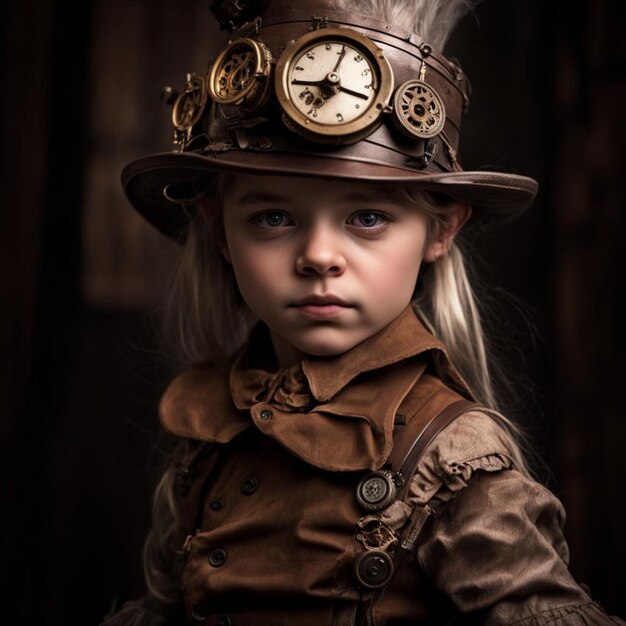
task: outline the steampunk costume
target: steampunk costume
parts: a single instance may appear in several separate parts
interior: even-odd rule
[[[396,320],[343,355],[307,358],[287,369],[278,369],[266,326],[261,321],[227,368],[197,367],[177,377],[165,394],[160,408],[163,427],[174,435],[200,442],[191,458],[180,459],[176,505],[183,517],[175,548],[181,551],[184,620],[191,624],[238,625],[382,625],[452,623],[457,618],[485,624],[604,624],[615,623],[568,574],[563,507],[551,493],[527,476],[517,461],[516,445],[496,414],[473,403],[470,391],[448,360],[445,346],[427,331],[411,305]],[[472,221],[516,218],[532,201],[538,187],[533,179],[508,173],[463,170],[457,150],[462,116],[470,99],[469,83],[458,63],[445,57],[423,33],[340,7],[342,2],[278,0],[263,3],[223,0],[212,8],[231,38],[204,76],[189,74],[181,93],[171,91],[175,150],[134,161],[123,171],[123,183],[130,202],[160,231],[182,242],[197,199],[210,189],[216,172],[291,175],[414,185],[473,205]]]
[[[160,406],[163,426],[173,434],[217,445],[181,466],[182,475],[195,477],[179,496],[189,537],[179,537],[186,559],[182,581],[189,624],[322,625],[445,623],[459,614],[480,624],[614,624],[576,583],[567,570],[568,550],[561,530],[565,517],[562,505],[551,493],[515,467],[515,447],[505,429],[484,410],[474,407],[445,428],[427,449],[409,482],[406,497],[369,508],[358,495],[374,470],[397,470],[387,461],[404,428],[418,433],[441,408],[470,395],[445,357],[445,347],[426,331],[410,306],[395,322],[347,353],[331,359],[309,357],[291,368],[275,371],[271,342],[261,322],[229,370],[195,368],[173,381]],[[393,557],[377,563],[380,551]]]

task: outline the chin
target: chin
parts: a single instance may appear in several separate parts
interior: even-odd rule
[[[307,354],[312,356],[323,357],[328,357],[337,356],[348,351],[361,341],[356,338],[347,341],[345,337],[340,339],[329,337],[321,337],[319,338],[311,338],[298,344],[298,349]]]
[[[308,346],[302,351],[308,355],[318,357],[330,357],[337,356],[349,350],[349,348],[345,349],[334,347],[329,346],[329,347],[324,346],[324,347],[317,346],[309,347]]]

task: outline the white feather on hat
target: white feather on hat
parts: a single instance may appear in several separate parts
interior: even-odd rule
[[[335,0],[336,7],[340,10],[348,12],[355,12],[379,19],[391,25],[403,28],[415,33],[436,49],[443,50],[448,38],[454,27],[463,16],[472,10],[479,0]]]

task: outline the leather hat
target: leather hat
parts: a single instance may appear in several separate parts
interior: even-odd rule
[[[222,26],[230,30],[230,40],[203,76],[188,74],[183,91],[171,94],[175,150],[143,157],[129,164],[122,172],[122,183],[132,205],[163,233],[177,240],[184,239],[187,222],[195,210],[194,199],[206,191],[217,172],[307,176],[379,183],[400,183],[417,186],[472,204],[474,220],[490,221],[515,219],[533,202],[538,186],[532,178],[503,172],[462,170],[457,152],[462,116],[469,104],[470,86],[458,63],[447,58],[422,37],[370,16],[338,11],[333,0],[270,0],[263,3],[241,0],[223,0],[211,6]]]

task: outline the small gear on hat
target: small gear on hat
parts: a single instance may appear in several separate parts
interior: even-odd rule
[[[270,51],[260,40],[245,37],[231,42],[224,49],[210,68],[207,80],[207,89],[211,99],[224,109],[228,105],[232,105],[237,108],[240,115],[249,115],[261,109],[267,101],[270,93],[270,83],[269,79],[272,57]],[[226,117],[232,117],[231,113],[226,113]]]
[[[444,103],[436,90],[425,82],[420,80],[409,80],[398,87],[394,97],[394,112],[399,128],[410,135],[423,139],[427,139],[435,136],[440,133],[444,126],[446,118]]]
[[[177,97],[173,105],[172,118],[172,122],[174,126],[174,143],[182,149],[191,136],[193,129],[201,119],[204,113],[207,102],[207,92],[205,86],[205,82],[203,78],[194,74],[187,74],[187,79],[185,88]]]

